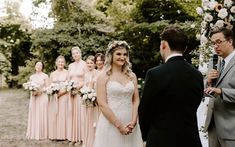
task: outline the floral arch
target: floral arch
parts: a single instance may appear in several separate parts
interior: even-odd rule
[[[203,72],[202,73],[206,71],[207,69],[207,62],[210,57],[213,53],[213,49],[210,45],[209,40],[210,33],[214,30],[223,27],[227,27],[232,29],[235,30],[234,24],[235,20],[235,1],[233,0],[202,0],[202,6],[196,9],[198,14],[202,16],[201,28],[200,37],[200,45],[199,49],[200,55],[200,63],[199,70]]]

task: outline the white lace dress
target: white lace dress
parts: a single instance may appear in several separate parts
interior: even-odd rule
[[[106,118],[101,112],[97,126],[94,145],[93,147],[143,147],[143,142],[141,136],[140,128],[138,122],[132,133],[128,135],[122,135],[116,127],[106,119]],[[109,107],[110,107],[116,116],[122,123],[126,124],[130,122],[132,118],[132,98],[134,91],[134,86],[133,82],[129,81],[126,85],[122,85],[121,83],[114,81],[108,81],[106,86],[107,94],[107,99]]]

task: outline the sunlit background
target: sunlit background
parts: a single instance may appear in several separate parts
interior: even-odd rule
[[[41,28],[39,27],[48,28],[52,28],[54,23],[54,22],[53,18],[49,18],[48,15],[50,11],[51,6],[49,2],[40,4],[39,7],[34,7],[32,3],[32,0],[1,0],[0,3],[0,17],[6,17],[7,15],[7,11],[8,5],[12,4],[12,2],[16,2],[14,3],[19,5],[17,7],[18,10],[15,11],[17,11],[28,21],[33,28]]]

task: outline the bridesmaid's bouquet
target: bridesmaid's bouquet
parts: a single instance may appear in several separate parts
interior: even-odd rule
[[[68,92],[74,90],[76,87],[76,82],[73,80],[68,80],[64,82],[65,90]]]
[[[70,91],[72,96],[76,96],[74,95],[79,94],[79,90],[77,88],[77,82],[73,80],[69,80],[64,82],[65,88],[65,90],[69,92]]]
[[[91,106],[92,107],[96,106],[96,95],[95,90],[90,88],[86,86],[85,86],[80,89],[81,97],[82,100],[84,105],[88,106],[89,107]]]
[[[63,86],[59,83],[51,83],[50,86],[49,85],[46,89],[46,93],[49,95],[53,95],[59,92],[59,91],[62,87]]]
[[[32,91],[36,91],[39,90],[40,86],[40,85],[32,81],[28,81],[30,82],[23,83],[23,85],[24,89]]]

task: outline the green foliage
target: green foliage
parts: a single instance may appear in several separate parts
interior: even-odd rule
[[[54,62],[56,57],[61,54],[65,56],[67,62],[72,62],[70,50],[73,46],[78,46],[82,49],[83,57],[99,52],[104,52],[110,40],[116,39],[121,40],[126,40],[131,46],[131,60],[133,64],[133,69],[137,74],[138,77],[144,77],[146,70],[152,67],[162,63],[159,51],[160,41],[159,35],[163,29],[170,24],[178,23],[189,35],[189,46],[185,54],[189,62],[194,56],[189,53],[195,49],[199,43],[195,38],[196,32],[197,31],[196,27],[190,27],[195,23],[188,20],[196,20],[194,8],[199,2],[195,0],[191,0],[191,3],[185,0],[105,0],[98,0],[97,5],[97,9],[104,13],[106,16],[105,18],[94,14],[87,10],[82,9],[81,3],[75,0],[53,0],[52,3],[52,13],[56,21],[55,25],[53,29],[36,30],[32,36],[33,44],[31,51],[37,59],[42,59],[46,64],[46,68],[47,72],[54,70]],[[39,3],[44,0],[37,0]]]
[[[38,60],[36,59],[32,59],[30,60],[26,60],[25,63],[26,63],[25,66],[20,66],[19,69],[19,74],[17,76],[13,76],[13,80],[18,82],[18,85],[21,85],[26,82],[29,81],[30,74],[31,76],[34,72],[35,64]]]
[[[195,18],[200,19],[196,11],[196,7],[201,6],[202,1],[200,0],[175,0],[175,2],[177,2],[179,6],[183,7],[182,8],[185,12],[187,14],[194,17]]]
[[[125,40],[130,43],[131,47],[131,60],[133,64],[133,69],[139,77],[144,77],[145,74],[148,69],[157,65],[161,64],[162,62],[159,50],[160,44],[160,34],[163,30],[165,27],[169,26],[169,21],[156,21],[158,22],[148,23],[145,22],[136,24],[131,24],[127,26],[126,27],[120,35],[120,39]],[[197,29],[193,28],[194,22],[188,22],[186,23],[176,23],[176,25],[181,26],[182,29],[188,34],[189,38],[189,44],[187,49],[185,53],[184,53],[189,62],[191,62],[190,59],[195,56],[189,54],[199,45],[199,41],[196,41],[196,37],[195,39]]]
[[[97,5],[97,9],[104,13],[112,25],[118,28],[123,26],[125,24],[132,21],[131,14],[136,5],[136,1],[134,0],[98,0]]]
[[[93,16],[89,12],[84,10],[80,8],[80,3],[74,3],[74,5],[68,5],[69,9],[68,10],[70,14],[62,14],[62,11],[58,9],[60,6],[66,4],[61,1],[53,1],[53,5],[54,7],[53,12],[56,17],[62,19],[57,19],[56,23],[53,29],[37,30],[32,36],[33,41],[32,52],[34,52],[38,59],[45,61],[46,69],[48,72],[54,70],[54,63],[55,60],[58,55],[64,55],[68,63],[72,61],[70,52],[71,48],[75,46],[79,46],[82,50],[83,58],[89,55],[93,55],[97,52],[102,52],[106,49],[107,43],[111,40],[110,29],[103,29],[103,27],[108,28],[107,26],[101,18]]]
[[[194,17],[189,15],[183,8],[180,4],[175,1],[177,0],[139,0],[137,4],[136,10],[134,12],[136,13],[133,13],[133,19],[137,22],[149,22],[149,23],[157,21],[166,20],[170,20],[170,23],[173,23],[177,21],[183,22],[187,20],[190,21],[194,20]]]
[[[4,55],[6,58],[6,62],[5,67],[2,72],[3,72],[6,78],[6,82],[8,83],[10,87],[15,87],[17,82],[14,82],[12,77],[18,74],[18,68],[19,66],[23,66],[26,64],[23,62],[31,57],[30,51],[29,50],[31,46],[31,42],[30,35],[27,31],[23,30],[20,28],[21,24],[1,24],[0,27],[0,45],[1,51]]]
[[[113,0],[98,0],[97,4],[96,8],[97,6],[97,10],[98,10],[105,13],[107,15],[108,15],[108,11],[107,13],[108,9],[112,3]]]

